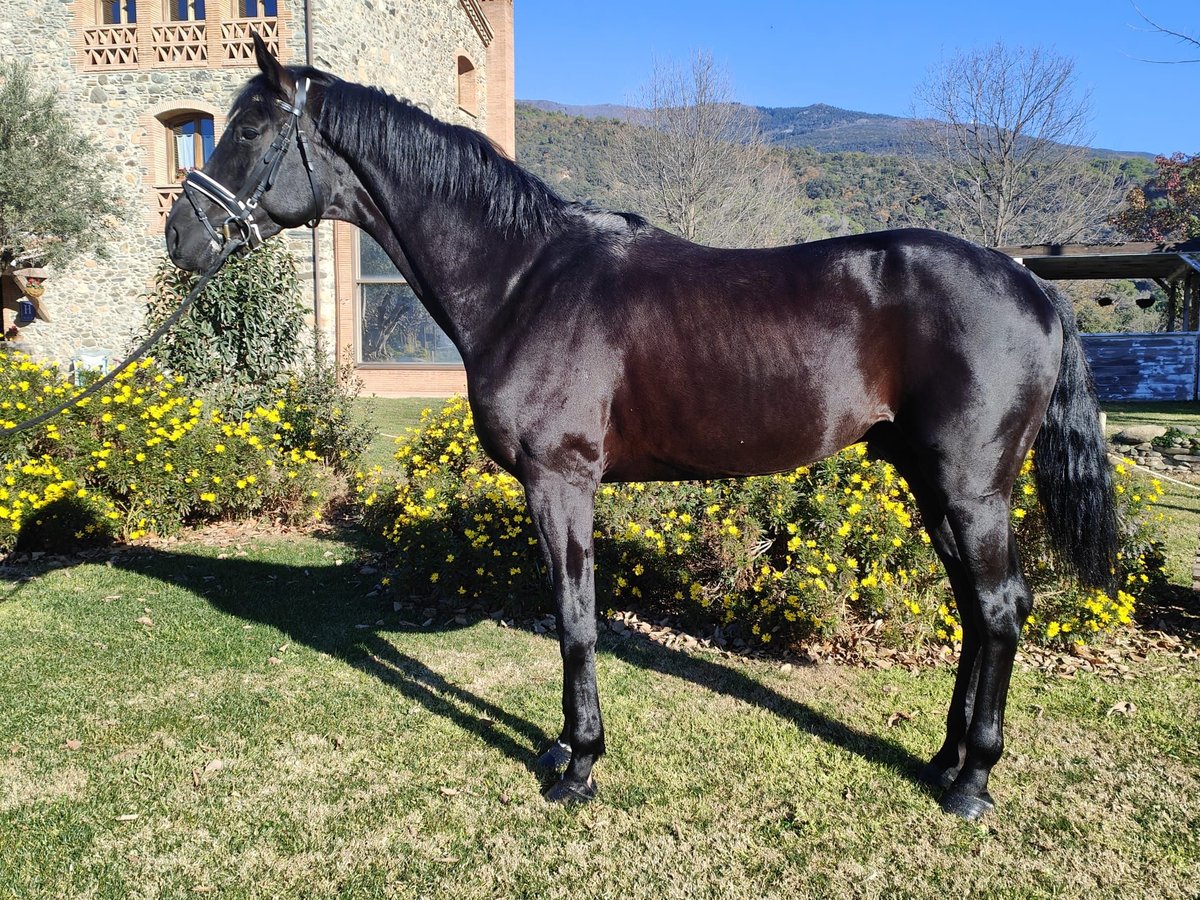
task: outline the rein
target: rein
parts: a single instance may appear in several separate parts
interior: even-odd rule
[[[308,177],[316,212],[306,224],[314,228],[320,221],[320,212],[323,208],[322,194],[316,182],[307,139],[299,124],[305,105],[310,79],[306,78],[298,85],[293,102],[275,100],[290,116],[258,164],[262,171],[252,189],[236,194],[212,177],[200,171],[190,172],[184,179],[183,192],[209,236],[213,247],[218,253],[209,269],[203,273],[177,309],[120,364],[102,378],[68,400],[13,426],[0,429],[0,439],[34,428],[71,407],[78,405],[111,383],[133,363],[145,354],[187,311],[230,256],[239,251],[250,252],[264,242],[254,217],[262,196],[272,187],[281,163],[289,148],[293,135]],[[213,202],[228,214],[218,230],[204,212],[195,195],[199,195]]]

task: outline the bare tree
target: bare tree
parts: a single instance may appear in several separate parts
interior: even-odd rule
[[[770,246],[806,237],[809,224],[800,207],[800,192],[782,154],[772,150],[758,128],[755,110],[734,102],[728,77],[706,53],[696,53],[687,67],[657,61],[630,123],[633,127],[622,129],[609,157],[609,178],[620,200],[658,224],[692,241],[717,246]]]
[[[1097,236],[1120,201],[1122,182],[1089,158],[1090,102],[1076,90],[1073,60],[1039,48],[1010,48],[998,43],[984,50],[959,54],[936,68],[917,90],[913,128],[915,169],[929,194],[961,235],[993,247],[1020,242],[1059,243]]]
[[[1178,42],[1188,46],[1189,52],[1200,51],[1200,38],[1168,28],[1149,18],[1137,5],[1133,4],[1135,9],[1140,17],[1151,26],[1154,31],[1165,36],[1175,38]],[[1189,64],[1200,63],[1200,58],[1192,58],[1188,59],[1156,60],[1142,60],[1148,62],[1162,64],[1179,64],[1184,63]]]

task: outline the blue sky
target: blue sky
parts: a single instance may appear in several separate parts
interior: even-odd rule
[[[730,73],[738,99],[759,106],[801,106],[819,102],[864,111],[906,115],[915,87],[939,58],[1000,39],[1011,45],[1043,44],[1076,59],[1078,83],[1092,92],[1094,146],[1123,150],[1200,153],[1200,127],[1196,123],[1194,98],[1200,90],[1200,65],[1153,65],[1142,60],[1196,58],[1200,52],[1150,31],[1129,0],[842,0],[828,3],[803,0],[592,0],[516,0],[516,97],[574,103],[627,102],[647,78],[655,56],[682,59],[695,49],[708,50]],[[1199,0],[1137,0],[1147,16],[1177,31],[1200,35]]]

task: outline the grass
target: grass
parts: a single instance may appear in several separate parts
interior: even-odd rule
[[[912,775],[939,741],[952,672],[803,668],[677,652],[634,638],[602,637],[598,666],[611,750],[597,770],[601,797],[583,809],[546,805],[528,763],[558,726],[560,672],[555,641],[522,629],[500,627],[482,611],[441,615],[426,629],[403,621],[351,562],[356,547],[338,539],[296,538],[223,547],[179,543],[71,564],[12,582],[0,606],[0,897],[312,896],[885,896],[971,893],[1004,896],[1192,896],[1200,873],[1200,677],[1157,654],[1134,664],[1135,679],[1117,683],[1086,675],[1061,680],[1019,669],[1009,704],[1009,752],[993,782],[1001,808],[982,826],[944,816]],[[1107,714],[1126,699],[1138,708],[1131,717]],[[896,710],[913,716],[889,728]]]
[[[213,546],[201,539],[0,571],[0,897],[706,897],[817,896],[1194,897],[1200,878],[1200,683],[1198,664],[1154,651],[1130,659],[1131,678],[1053,677],[1018,666],[1008,704],[1008,750],[992,782],[999,809],[976,826],[945,816],[912,776],[940,741],[953,671],[803,667],[671,650],[638,638],[602,634],[597,664],[610,750],[597,769],[600,797],[582,809],[549,806],[528,764],[559,726],[560,666],[553,638],[496,624],[486,610],[440,611],[426,627],[406,620],[354,561],[360,549],[349,536],[296,536]],[[1186,604],[1200,515],[1200,495],[1166,484],[1172,579]],[[378,401],[380,431],[399,435],[432,400]],[[390,439],[380,438],[371,453],[390,466]],[[1136,707],[1130,716],[1110,712],[1123,701]]]
[[[1192,402],[1159,402],[1153,403],[1130,402],[1126,403],[1106,403],[1102,406],[1107,415],[1108,430],[1110,434],[1123,428],[1139,424],[1180,425],[1200,426],[1200,403]]]
[[[358,416],[365,416],[370,409],[377,431],[375,438],[365,452],[361,462],[362,467],[368,468],[378,465],[386,471],[395,469],[394,453],[396,437],[403,436],[408,429],[418,424],[421,411],[426,408],[439,409],[444,399],[417,398],[363,398],[357,402],[355,411]]]

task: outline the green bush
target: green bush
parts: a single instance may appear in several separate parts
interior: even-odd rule
[[[154,352],[164,370],[183,376],[190,385],[203,386],[223,405],[243,411],[261,403],[302,356],[301,334],[304,324],[304,310],[298,300],[300,294],[296,260],[282,239],[271,239],[249,255],[231,257],[195,302],[190,312],[163,337]],[[155,275],[154,288],[148,297],[145,329],[148,334],[173,313],[199,277],[181,270],[164,258]]]
[[[879,622],[892,643],[912,646],[931,641],[952,644],[962,635],[940,564],[921,525],[906,484],[889,464],[870,459],[860,444],[822,462],[779,475],[726,481],[601,486],[596,505],[598,603],[636,604],[723,626],[755,642],[789,644],[814,635],[834,635],[856,623]],[[380,484],[377,476],[360,475],[357,489],[368,522],[396,546],[396,567],[408,590],[488,602],[526,602],[539,591],[543,579],[535,538],[520,485],[482,454],[466,402],[456,397],[437,413],[428,413],[396,453],[405,473],[397,485]],[[1145,511],[1159,487],[1140,493],[1123,466],[1117,467],[1117,497],[1127,529],[1121,555],[1123,587],[1114,597],[1082,589],[1059,571],[1049,549],[1027,460],[1015,491],[1013,517],[1024,562],[1039,603],[1025,628],[1030,638],[1052,642],[1078,640],[1130,621],[1135,597],[1162,574],[1161,545],[1151,536]]]
[[[339,366],[328,356],[319,341],[314,344],[312,355],[305,358],[280,390],[280,395],[289,410],[293,429],[290,434],[295,446],[313,450],[326,465],[343,474],[351,473],[374,437],[373,408],[369,403],[364,414],[356,418],[353,410],[362,388],[362,381],[355,376],[352,365]]]

